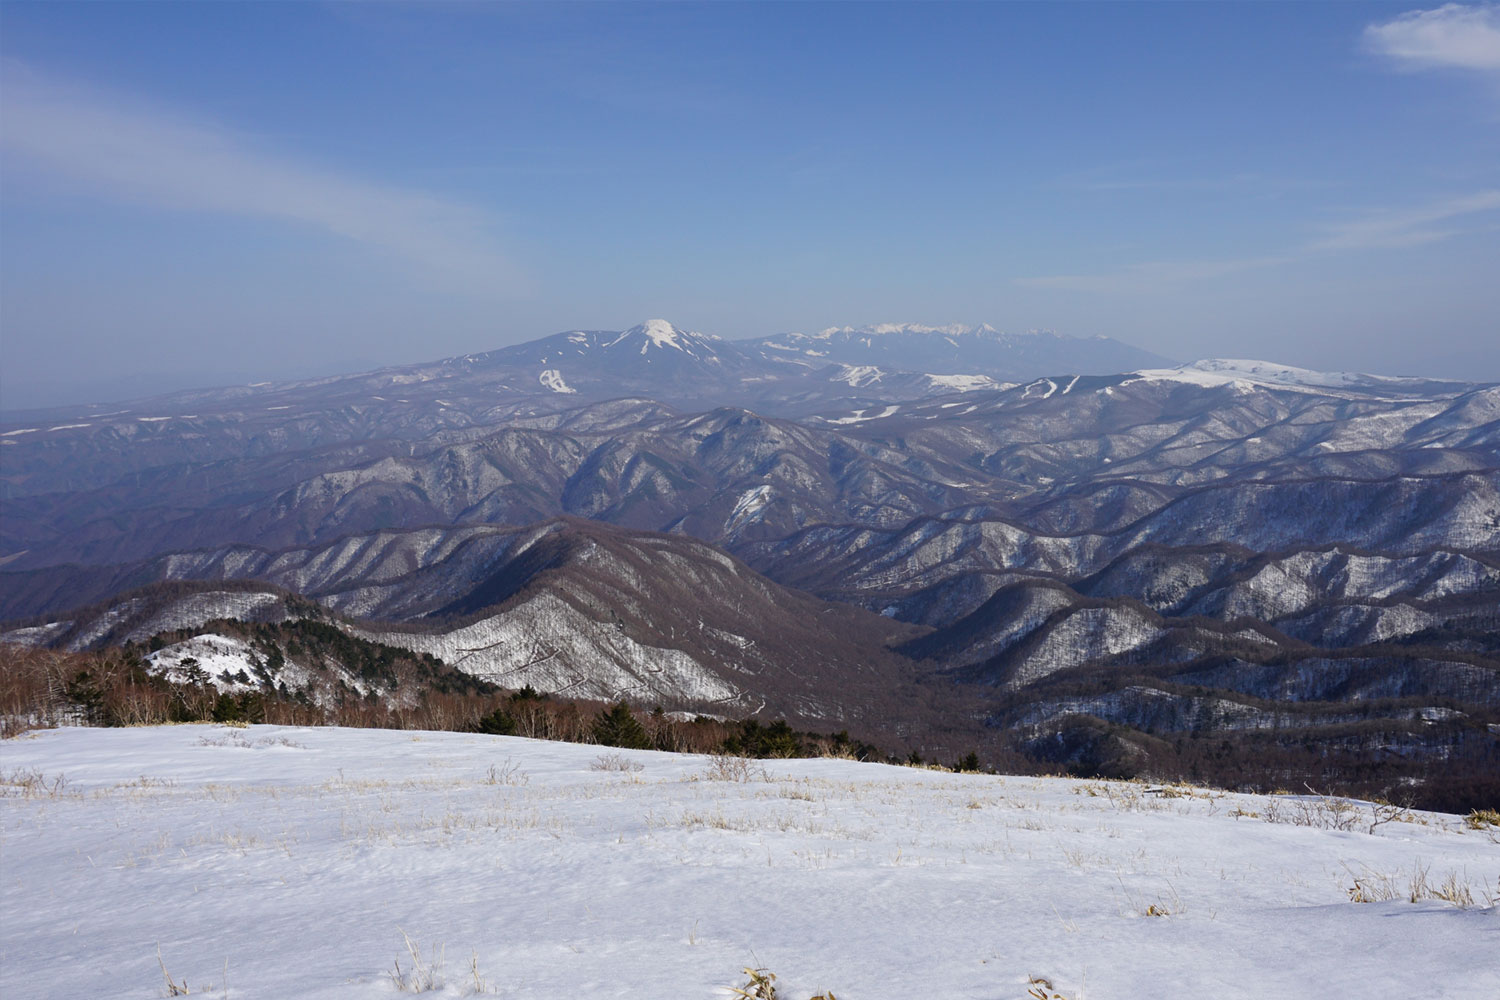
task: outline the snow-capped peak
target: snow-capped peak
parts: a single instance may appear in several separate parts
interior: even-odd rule
[[[919,334],[945,336],[961,336],[981,334],[995,334],[1000,331],[988,324],[973,326],[961,324],[953,324],[938,326],[908,323],[884,323],[857,327],[848,326],[827,328],[813,335],[819,339],[828,339],[842,335],[868,335]]]
[[[680,350],[686,350],[681,338],[685,336],[684,332],[677,329],[670,322],[659,319],[651,319],[627,331],[627,336],[639,335],[648,339],[653,347],[670,347]]]

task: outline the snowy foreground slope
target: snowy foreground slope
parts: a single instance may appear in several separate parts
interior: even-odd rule
[[[157,954],[175,983],[222,997],[237,998],[396,997],[393,964],[414,973],[403,930],[431,962],[440,948],[446,983],[435,995],[466,996],[478,975],[492,992],[514,998],[712,998],[744,983],[743,966],[771,969],[785,1000],[831,989],[841,1000],[1027,997],[1037,976],[1066,998],[1500,997],[1500,843],[1456,818],[1425,813],[1366,832],[1368,808],[1348,831],[1292,825],[1286,819],[1337,818],[1324,801],[1073,780],[966,776],[826,759],[752,764],[747,780],[717,780],[707,758],[472,735],[361,730],[183,727],[46,731],[0,743],[0,995],[7,997],[156,997],[168,992]],[[1430,888],[1468,886],[1475,906],[1406,898],[1423,873]],[[1356,877],[1366,894],[1395,900],[1351,903]]]

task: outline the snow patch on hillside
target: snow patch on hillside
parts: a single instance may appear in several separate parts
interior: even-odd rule
[[[879,367],[864,365],[848,365],[840,364],[839,372],[831,377],[831,381],[843,382],[853,387],[861,387],[881,381],[885,373]]]
[[[351,629],[354,635],[421,653],[431,653],[446,664],[504,687],[517,688],[529,684],[540,691],[611,701],[623,697],[645,702],[670,701],[693,703],[734,702],[741,693],[683,650],[648,645],[632,638],[623,626],[593,619],[553,593],[542,593],[500,614],[451,631],[424,634]]]
[[[573,394],[577,391],[566,383],[560,371],[556,369],[545,369],[539,375],[539,383],[554,392],[565,394]]]
[[[764,510],[771,500],[773,493],[773,488],[769,484],[758,486],[745,492],[736,503],[725,523],[725,532],[731,532],[747,523],[760,519],[763,515]]]
[[[966,392],[980,390],[1001,388],[1002,384],[989,376],[981,375],[955,374],[926,374],[924,376],[934,388],[943,388],[958,392]]]
[[[70,620],[46,623],[42,625],[19,628],[0,633],[0,642],[32,648],[39,648],[47,645],[69,629],[74,623]]]
[[[895,404],[883,407],[878,413],[870,413],[874,408],[863,409],[854,411],[852,416],[836,418],[821,418],[824,422],[839,425],[855,424],[880,419],[894,415],[900,410],[900,405]]]
[[[201,671],[213,687],[222,692],[256,689],[255,673],[262,660],[250,645],[241,639],[214,633],[205,633],[171,645],[148,655],[145,660],[150,671],[178,683],[191,683],[199,679]],[[246,680],[235,680],[241,674]]]

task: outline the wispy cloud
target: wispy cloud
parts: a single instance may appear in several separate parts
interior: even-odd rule
[[[1441,241],[1466,233],[1472,228],[1458,222],[1467,217],[1500,210],[1500,190],[1485,190],[1465,196],[1450,198],[1412,208],[1379,211],[1322,227],[1322,235],[1278,253],[1246,258],[1192,261],[1156,261],[1136,263],[1108,272],[1089,274],[1068,274],[1016,278],[1015,283],[1023,286],[1075,291],[1114,293],[1159,291],[1163,288],[1335,253],[1417,246]]]
[[[1500,74],[1500,4],[1467,5],[1450,3],[1434,9],[1410,11],[1384,23],[1369,25],[1364,32],[1364,42],[1370,50],[1395,60],[1401,67],[1411,69],[1456,68]]]
[[[0,140],[6,152],[65,175],[97,196],[179,210],[275,219],[323,231],[384,252],[422,277],[476,291],[512,293],[525,284],[517,267],[496,247],[483,212],[423,192],[388,186],[302,162],[281,153],[264,150],[224,127],[47,78],[9,59],[0,69],[4,93],[4,124]]]
[[[1326,235],[1309,243],[1305,249],[1311,251],[1350,250],[1405,247],[1437,242],[1458,235],[1465,230],[1454,222],[1464,217],[1500,209],[1500,190],[1486,190],[1467,196],[1449,199],[1413,209],[1381,212],[1327,227]]]

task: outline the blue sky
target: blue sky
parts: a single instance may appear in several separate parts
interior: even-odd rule
[[[0,405],[12,407],[130,395],[178,386],[339,371],[481,350],[574,328],[622,328],[653,316],[731,338],[870,322],[966,322],[1116,337],[1174,357],[1261,357],[1303,366],[1500,379],[1500,6],[1353,3],[591,5],[0,3]]]

